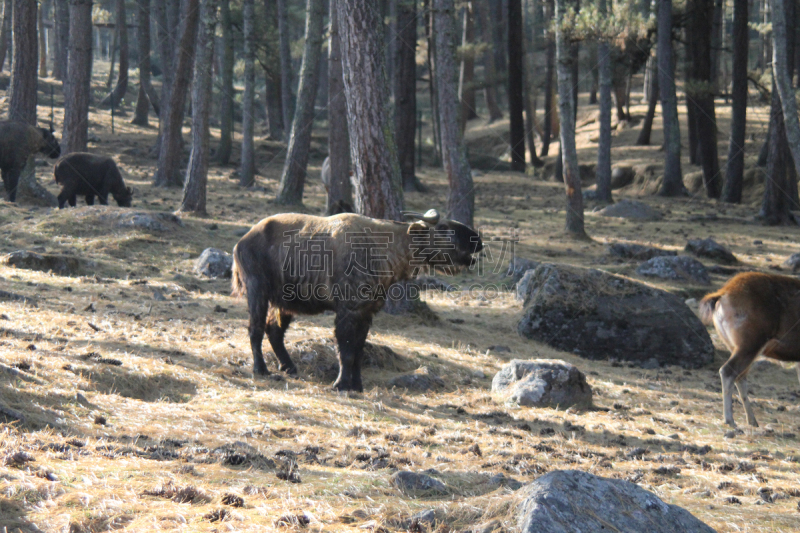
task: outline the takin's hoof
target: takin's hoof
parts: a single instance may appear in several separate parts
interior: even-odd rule
[[[363,392],[363,387],[358,387],[351,384],[346,384],[338,381],[333,384],[332,389],[336,391],[343,392],[349,392],[347,391],[355,392],[359,392],[359,393]]]
[[[296,366],[292,365],[293,366],[280,366],[279,370],[286,373],[286,374],[291,376],[295,376],[298,374],[298,370]]]
[[[271,375],[271,372],[264,366],[263,368],[261,367],[254,368],[253,373],[254,377],[266,377]]]

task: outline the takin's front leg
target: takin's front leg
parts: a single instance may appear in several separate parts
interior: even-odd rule
[[[19,179],[22,169],[12,168],[7,170],[3,169],[2,172],[2,177],[7,195],[8,202],[15,202]]]
[[[290,375],[297,375],[297,368],[291,359],[285,347],[284,341],[285,333],[291,322],[293,317],[292,315],[273,306],[272,306],[269,311],[266,323],[266,332],[274,353],[279,362],[279,369]]]
[[[349,311],[337,311],[335,323],[335,334],[339,350],[340,373],[332,387],[341,391],[351,390],[363,393],[363,387],[361,375],[361,370],[363,355],[363,351],[369,329],[372,321],[372,317]]]
[[[265,376],[270,374],[265,363],[262,350],[262,345],[265,329],[268,307],[268,303],[262,299],[260,294],[255,291],[248,291],[248,302],[250,319],[249,326],[249,334],[253,359],[253,374],[259,376]]]

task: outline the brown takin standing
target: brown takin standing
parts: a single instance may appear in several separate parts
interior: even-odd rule
[[[84,196],[88,205],[93,205],[96,195],[101,205],[107,205],[109,192],[120,207],[130,207],[133,193],[132,189],[126,186],[117,165],[111,157],[81,152],[74,152],[65,156],[58,161],[54,168],[54,177],[56,182],[63,187],[58,197],[59,208],[63,208],[68,201],[71,206],[76,206],[77,196]]]
[[[739,274],[730,279],[721,289],[704,297],[700,304],[700,318],[706,325],[713,323],[720,337],[731,352],[731,357],[720,369],[724,407],[724,417],[727,424],[735,426],[732,413],[732,388],[735,383],[746,414],[747,424],[758,427],[748,396],[746,376],[749,368],[759,353],[766,357],[782,361],[800,361],[800,279],[787,276],[751,272]],[[798,377],[800,380],[800,366],[798,366]]]
[[[295,314],[317,314],[328,310],[335,311],[335,335],[339,350],[340,371],[334,389],[363,391],[361,372],[364,345],[374,316],[383,306],[387,298],[403,297],[390,288],[395,282],[410,279],[416,267],[430,266],[448,268],[472,265],[483,245],[477,232],[458,222],[440,218],[436,211],[432,210],[424,215],[413,213],[407,215],[418,220],[412,223],[401,223],[346,213],[328,217],[319,217],[301,214],[279,214],[260,221],[238,242],[233,251],[232,284],[234,296],[247,295],[250,320],[249,330],[255,375],[269,375],[262,353],[262,343],[265,332],[282,369],[291,375],[298,372],[284,345],[284,334]]]
[[[0,121],[0,169],[7,197],[10,202],[15,202],[17,190],[20,175],[31,155],[40,152],[51,158],[59,158],[61,151],[60,146],[51,129],[35,127],[22,122],[6,121]]]

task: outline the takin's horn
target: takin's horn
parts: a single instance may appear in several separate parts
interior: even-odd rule
[[[409,211],[401,213],[406,217],[422,221],[430,225],[435,225],[440,219],[440,215],[436,209],[430,209],[424,214]]]

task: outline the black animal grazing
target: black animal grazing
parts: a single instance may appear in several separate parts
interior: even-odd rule
[[[101,205],[107,205],[109,192],[120,207],[130,207],[133,193],[132,189],[126,186],[117,165],[111,157],[88,153],[76,152],[65,156],[56,163],[54,170],[55,181],[63,187],[58,196],[59,208],[63,208],[68,201],[71,206],[76,206],[76,199],[78,195],[85,196],[87,205],[93,205],[96,195]]]
[[[483,245],[477,232],[461,223],[440,218],[434,209],[424,215],[409,213],[417,221],[408,223],[380,220],[349,213],[326,217],[287,213],[265,218],[254,226],[236,245],[233,252],[232,285],[234,296],[247,295],[250,319],[249,331],[255,375],[269,375],[262,353],[262,340],[266,333],[282,370],[291,374],[297,371],[284,345],[284,335],[294,314],[316,314],[329,310],[335,311],[335,335],[338,343],[340,370],[334,389],[363,391],[361,367],[365,342],[374,316],[383,306],[387,297],[396,297],[388,288],[395,282],[410,279],[416,269],[429,266],[446,268],[470,266],[475,262],[474,254],[482,250]]]
[[[7,197],[10,202],[15,202],[17,190],[20,175],[31,155],[40,152],[51,158],[58,158],[61,153],[61,148],[51,129],[35,127],[21,122],[9,121],[0,121],[0,169]]]

